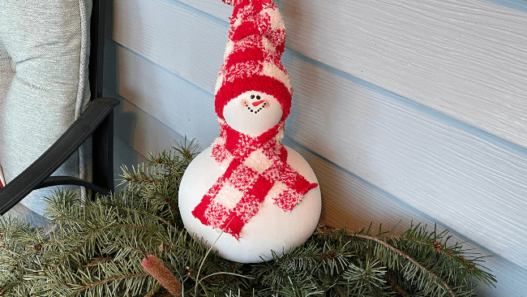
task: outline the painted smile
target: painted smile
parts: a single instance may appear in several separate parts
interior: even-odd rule
[[[245,102],[245,107],[251,112],[256,114],[262,110],[262,109],[267,107],[269,103],[264,100],[261,101],[257,102],[254,102],[252,105],[256,107],[259,105],[262,105],[256,110],[255,110],[249,106],[248,102]],[[260,103],[264,102],[263,103],[263,104]]]
[[[270,103],[268,100],[264,99],[259,95],[251,95],[250,98],[252,100],[243,99],[241,102],[242,107],[243,107],[247,108],[250,112],[256,114],[266,108],[270,108]]]

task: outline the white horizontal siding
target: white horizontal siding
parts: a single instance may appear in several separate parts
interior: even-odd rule
[[[367,227],[373,221],[372,229],[378,229],[380,221],[384,224],[383,230],[388,230],[400,220],[397,230],[401,231],[412,221],[427,224],[432,227],[435,221],[365,182],[359,178],[307,150],[290,139],[286,138],[285,142],[304,156],[312,166],[319,178],[320,185],[324,192],[324,205],[322,218],[327,224],[335,226],[345,226],[351,230]],[[183,141],[183,137],[174,131],[167,131],[165,125],[125,99],[121,98],[122,104],[116,111],[115,118],[117,124],[116,131],[115,147],[116,155],[116,176],[121,173],[120,164],[124,164],[131,168],[146,161],[145,157],[149,152],[165,150],[168,146],[146,144],[148,140],[142,137],[143,133],[155,134],[162,142],[167,138]],[[499,280],[498,288],[481,292],[477,296],[494,297],[520,297],[527,289],[527,271],[499,257],[487,258],[485,264]],[[465,240],[455,235],[451,243]],[[464,243],[465,249],[476,249],[469,243]],[[136,142],[130,143],[130,134],[135,135]],[[111,91],[108,96],[120,97]],[[437,230],[441,232],[445,228],[439,225]],[[134,125],[127,125],[133,119]],[[339,199],[346,203],[338,203]]]
[[[288,48],[405,97],[523,147],[527,147],[527,49],[527,12],[485,1],[475,0],[448,0],[444,1],[428,0],[337,1],[329,5],[324,1],[315,0],[289,1],[277,1],[285,18],[288,37]],[[226,21],[229,14],[221,0],[180,0],[179,1],[207,12]]]
[[[214,110],[213,99],[210,94],[146,59],[142,58],[128,49],[118,46],[113,41],[107,41],[106,54],[111,61],[115,61],[115,65],[109,65],[104,69],[109,73],[105,75],[114,79],[110,84],[114,91],[145,112],[164,124],[166,128],[175,131],[181,135],[186,135],[205,145],[212,142],[219,134],[219,128],[217,118]],[[149,149],[169,148],[169,146],[156,146]],[[137,135],[132,139],[141,141],[141,135]],[[169,136],[166,143],[172,141]],[[145,133],[146,138],[152,133]]]
[[[385,93],[376,91],[291,55],[287,55],[285,59],[297,90],[291,119],[286,127],[288,135],[303,145],[397,197],[477,242],[527,268],[527,256],[524,251],[527,221],[525,214],[527,202],[527,157],[524,151],[518,152],[500,144],[477,136],[456,127],[402,99]]]
[[[288,53],[284,58],[296,90],[292,115],[287,126],[289,135],[301,144],[424,212],[464,235],[523,267],[527,267],[527,257],[522,248],[527,245],[527,220],[522,211],[526,209],[527,161],[525,154],[457,128],[432,113],[423,112],[417,107],[394,95],[378,92],[356,79]],[[225,43],[218,35],[226,36],[228,28],[205,16],[196,14],[178,5],[171,5],[166,1],[116,0],[114,40],[211,93],[222,57]],[[185,110],[185,114],[197,115],[213,108],[212,97],[208,104],[197,95],[177,103],[176,98],[166,101],[186,107],[154,108],[153,112]],[[125,84],[134,88],[144,85],[144,91],[132,90],[134,100],[147,100],[151,85],[156,85],[149,79],[158,75],[150,74],[144,78],[145,83],[120,79],[118,88]],[[210,111],[203,121],[192,121],[191,127],[208,131],[215,128]],[[170,39],[166,35],[165,29],[155,30],[161,28],[171,28]],[[148,71],[138,67],[134,72]],[[166,116],[153,114],[161,119]]]
[[[527,1],[523,0],[485,0],[488,1],[493,2],[497,4],[506,6],[511,8],[514,9],[522,11],[527,12]]]
[[[129,0],[114,0],[114,25],[112,38],[119,43],[146,57],[152,62],[162,65],[166,69],[208,91],[214,88],[214,82],[222,62],[223,53],[225,48],[228,25],[194,13],[187,10],[176,2],[169,0],[155,0],[149,1]],[[216,69],[205,73],[203,69]]]
[[[397,231],[401,231],[413,221],[428,225],[430,231],[438,220],[425,215],[413,208],[355,176],[297,144],[286,137],[284,143],[293,148],[303,155],[316,172],[323,195],[323,213],[322,218],[325,223],[334,226],[345,226],[350,230],[357,230],[368,226],[371,221],[373,230],[379,229],[379,222],[383,223],[383,230],[387,231],[400,220]],[[491,270],[498,280],[498,285],[490,291],[488,287],[479,288],[477,296],[488,297],[524,297],[527,289],[527,270],[516,265],[499,256],[486,258],[484,266]],[[463,242],[464,249],[481,253],[483,255],[496,255],[486,250],[481,251],[481,246],[475,246],[454,232],[451,244],[455,242]],[[446,228],[443,224],[438,224],[437,229],[440,233]]]
[[[283,59],[291,75],[295,91],[292,114],[288,121],[285,142],[306,157],[318,176],[323,194],[323,220],[328,224],[357,229],[374,222],[374,228],[381,222],[387,229],[402,218],[401,231],[411,220],[428,223],[439,222],[440,226],[454,229],[461,239],[469,239],[485,252],[498,256],[488,260],[487,266],[499,277],[498,289],[483,292],[477,296],[523,296],[527,289],[527,256],[523,251],[527,241],[527,220],[522,213],[527,207],[527,150],[481,132],[433,110],[409,95],[399,96],[387,82],[369,83],[358,78],[368,78],[352,72],[349,59],[374,59],[364,52],[338,51],[334,61],[324,60],[316,55],[321,47],[338,48],[338,42],[345,44],[352,40],[345,36],[338,37],[336,31],[328,31],[326,41],[318,40],[316,45],[304,41],[304,49],[295,48],[294,43],[312,29],[299,27],[297,22],[314,27],[326,26],[326,21],[319,12],[305,13],[318,5],[315,1],[278,1],[288,25],[289,48],[310,55],[308,58],[288,49]],[[108,34],[115,42],[107,43],[106,87],[121,98],[122,103],[116,114],[116,144],[122,153],[119,162],[130,164],[142,160],[147,153],[168,149],[184,135],[197,139],[203,147],[209,146],[219,131],[214,112],[212,94],[217,73],[222,61],[228,29],[227,23],[211,17],[207,13],[226,20],[231,8],[218,0],[151,0],[114,0],[114,26]],[[510,9],[493,3],[470,1],[477,8],[504,12]],[[361,2],[338,1],[344,8]],[[369,65],[364,71],[381,72]],[[312,18],[312,23],[306,23],[305,18]],[[434,83],[430,81],[419,89]]]

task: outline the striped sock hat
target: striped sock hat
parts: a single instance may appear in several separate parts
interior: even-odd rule
[[[281,61],[281,57],[284,51],[286,35],[284,23],[278,9],[272,0],[221,0],[225,3],[234,6],[233,14],[231,18],[229,36],[223,63],[220,69],[215,88],[215,109],[218,116],[223,119],[223,109],[228,102],[245,92],[254,91],[274,96],[281,105],[283,110],[282,121],[289,115],[293,91],[288,73]]]

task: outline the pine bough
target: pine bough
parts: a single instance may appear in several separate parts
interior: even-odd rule
[[[258,264],[241,264],[222,259],[199,241],[192,238],[184,229],[177,207],[178,187],[186,167],[197,154],[199,148],[194,142],[186,143],[171,150],[149,157],[149,163],[130,170],[123,168],[121,190],[109,197],[99,197],[94,201],[83,201],[71,192],[61,191],[48,200],[47,215],[57,227],[46,235],[40,228],[33,228],[15,218],[4,217],[0,219],[0,296],[171,296],[140,263],[148,255],[155,255],[178,279],[182,287],[182,296],[443,296],[474,296],[476,285],[493,286],[497,279],[480,264],[484,258],[466,252],[459,243],[448,245],[449,236],[446,231],[439,233],[419,224],[410,226],[403,234],[373,232],[371,228],[353,232],[320,225],[313,236],[303,245],[269,262]]]

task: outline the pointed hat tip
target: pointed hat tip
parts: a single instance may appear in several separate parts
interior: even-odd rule
[[[242,1],[240,0],[221,0],[225,3],[229,5],[235,6],[236,5],[240,3]]]

